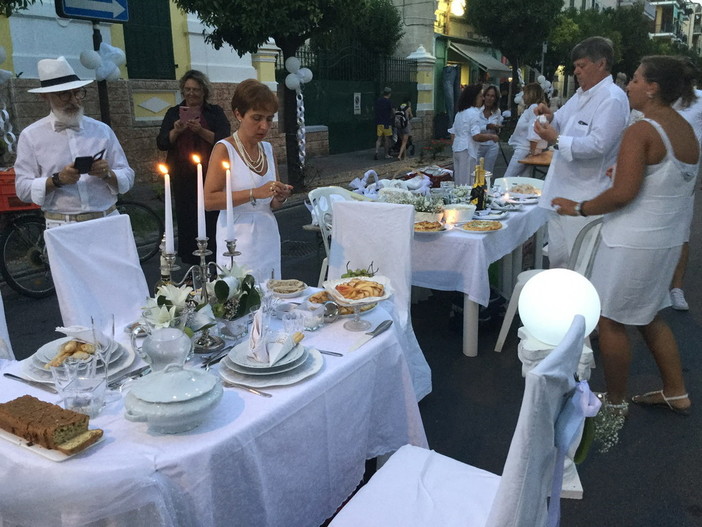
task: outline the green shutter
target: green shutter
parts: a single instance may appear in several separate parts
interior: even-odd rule
[[[124,33],[129,79],[175,79],[175,69],[170,19],[169,0],[139,0],[129,2],[129,22],[124,25]]]

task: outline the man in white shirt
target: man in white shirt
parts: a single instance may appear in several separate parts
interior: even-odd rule
[[[615,85],[610,74],[613,58],[613,50],[611,40],[601,37],[590,37],[577,44],[571,52],[575,75],[580,86],[576,93],[555,113],[542,102],[536,110],[537,114],[546,116],[550,124],[535,122],[534,129],[540,137],[554,146],[555,152],[546,177],[539,206],[552,210],[551,202],[554,197],[567,196],[579,202],[586,201],[595,197],[611,185],[611,181],[605,171],[615,163],[621,138],[629,117],[629,104],[625,92]],[[548,225],[549,245],[549,259],[551,267],[566,267],[577,233],[589,222],[597,218],[581,216],[559,216],[554,212]]]
[[[79,79],[64,57],[39,60],[38,69],[41,86],[28,92],[40,94],[51,106],[50,114],[24,129],[19,138],[15,166],[17,195],[23,201],[40,205],[47,220],[47,228],[69,222],[85,221],[117,213],[115,207],[118,194],[127,192],[134,184],[134,172],[129,166],[125,155],[113,131],[105,124],[83,115],[83,102],[87,93],[84,86],[93,82]]]

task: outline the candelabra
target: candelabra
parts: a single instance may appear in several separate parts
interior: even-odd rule
[[[188,272],[192,272],[194,286],[199,283],[201,294],[201,302],[206,306],[209,302],[209,298],[207,290],[208,274],[208,264],[205,258],[213,253],[207,247],[209,238],[205,237],[204,239],[197,238],[196,241],[198,249],[192,253],[200,258],[200,264],[191,267]],[[204,328],[201,333],[194,343],[195,352],[203,354],[216,352],[222,349],[225,344],[222,338],[214,335],[210,335],[209,328]]]

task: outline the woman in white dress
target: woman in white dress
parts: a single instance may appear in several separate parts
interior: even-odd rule
[[[520,117],[513,133],[508,142],[509,145],[513,147],[513,155],[503,177],[513,177],[528,176],[529,166],[518,162],[531,155],[536,155],[546,146],[544,141],[538,136],[534,130],[534,123],[538,117],[534,111],[538,104],[544,101],[544,91],[538,83],[528,83],[523,90],[523,101],[526,108]],[[543,144],[539,145],[540,140]]]
[[[502,127],[503,118],[499,108],[500,92],[497,86],[493,85],[489,85],[483,91],[483,106],[479,113],[481,133],[490,134],[499,134]],[[494,167],[499,151],[499,141],[491,141],[481,142],[478,149],[478,159],[484,158],[484,166],[487,171],[494,172]]]
[[[448,131],[452,136],[452,144],[454,168],[454,180],[456,185],[472,185],[475,166],[478,162],[478,144],[485,141],[499,141],[499,137],[493,133],[480,133],[480,109],[483,103],[482,86],[478,84],[468,86],[462,91],[457,104],[458,112],[455,117],[453,125]]]
[[[612,187],[593,199],[579,203],[557,197],[551,202],[560,214],[587,216],[605,214],[602,235],[591,278],[600,296],[602,309],[599,325],[599,340],[607,389],[606,399],[611,411],[625,416],[628,409],[625,401],[630,364],[632,359],[626,325],[638,328],[652,353],[662,378],[662,389],[633,397],[632,402],[644,406],[658,406],[686,416],[691,405],[683,377],[680,357],[675,338],[667,324],[658,315],[659,310],[670,305],[668,288],[684,239],[684,226],[689,223],[699,160],[699,145],[691,126],[671,105],[680,97],[689,104],[695,97],[691,80],[696,77],[689,64],[677,57],[653,56],[644,58],[626,88],[631,107],[643,112],[644,119],[631,125],[623,136]]]
[[[218,142],[213,149],[207,173],[204,196],[206,210],[220,210],[217,226],[217,263],[223,266],[229,265],[229,257],[225,257],[227,233],[227,199],[233,200],[234,223],[233,236],[237,241],[236,248],[242,254],[235,258],[236,263],[251,270],[257,282],[262,282],[271,277],[280,278],[281,252],[278,225],[272,211],[281,207],[291,193],[292,187],[279,181],[275,159],[271,144],[263,141],[269,132],[274,116],[278,109],[277,98],[267,86],[253,79],[247,79],[238,85],[232,98],[232,111],[239,125],[238,130],[230,137]],[[225,162],[231,166],[232,194],[227,196]]]

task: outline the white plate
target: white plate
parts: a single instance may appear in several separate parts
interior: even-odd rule
[[[49,384],[53,384],[53,379],[50,371],[43,368],[43,366],[38,366],[31,357],[20,361],[22,372],[28,379]],[[111,361],[108,369],[109,377],[114,377],[129,368],[135,360],[136,356],[135,352],[129,346],[128,348],[118,344],[120,350],[119,354],[120,356],[118,360],[114,362]],[[102,367],[98,367],[98,371],[102,371]]]
[[[305,348],[302,344],[298,344],[286,355],[280,360],[272,366],[256,361],[248,356],[249,350],[249,341],[248,339],[233,348],[227,356],[233,363],[243,367],[263,371],[278,367],[287,365],[296,360],[304,353]]]
[[[496,211],[490,211],[489,213],[481,214],[478,212],[476,212],[473,219],[476,220],[502,220],[508,216],[508,212],[495,210]]]
[[[342,305],[347,306],[362,305],[372,303],[376,303],[389,298],[392,294],[392,289],[390,285],[390,280],[386,277],[382,276],[366,277],[346,278],[326,281],[322,284],[324,288],[334,301]],[[354,300],[343,297],[335,288],[338,285],[346,283],[357,278],[376,282],[384,286],[384,294],[379,297],[370,297]]]
[[[512,203],[506,203],[503,205],[497,204],[493,202],[490,207],[494,210],[506,211],[510,212],[514,211],[515,212],[523,210],[522,204]]]
[[[62,345],[67,342],[74,339],[70,337],[63,337],[49,342],[41,346],[32,356],[35,362],[41,367],[42,367],[54,358],[58,353]],[[111,348],[110,363],[120,358],[120,353],[115,353],[115,351],[119,349],[120,345],[116,341],[112,341]]]
[[[266,369],[254,368],[247,368],[239,365],[230,360],[229,357],[225,356],[222,361],[226,366],[226,367],[235,372],[246,375],[275,375],[289,371],[290,371],[302,365],[306,361],[309,354],[308,350],[306,348],[303,353],[295,361],[281,366],[274,366]]]
[[[256,388],[264,388],[276,386],[287,386],[298,382],[315,374],[320,371],[324,363],[324,360],[320,352],[310,347],[308,356],[305,362],[301,366],[290,371],[276,375],[266,376],[258,376],[244,375],[227,368],[225,364],[221,364],[219,369],[220,375],[225,381],[242,384]]]
[[[509,203],[513,203],[526,205],[530,205],[538,203],[540,196],[530,196],[518,197],[510,195],[510,198],[505,200]]]
[[[506,223],[501,223],[501,227],[499,229],[493,230],[482,231],[474,230],[467,230],[463,228],[463,226],[458,227],[454,230],[469,234],[488,234],[501,231],[508,227]],[[474,221],[491,221],[482,219],[480,220],[471,220]]]
[[[444,232],[448,229],[444,226],[442,226],[442,228],[438,230],[432,231],[419,231],[415,230],[413,234],[420,235],[426,235],[437,234],[443,232]]]
[[[102,437],[95,442],[79,452],[71,455],[65,454],[58,450],[48,449],[36,444],[31,444],[25,439],[10,433],[4,430],[0,429],[0,437],[14,444],[52,461],[57,462],[61,462],[74,456],[85,452],[101,442],[105,439],[104,432]]]
[[[308,289],[308,285],[303,282],[303,286],[300,290],[290,293],[279,293],[271,289],[266,285],[267,289],[275,296],[278,298],[294,298],[299,296]]]

